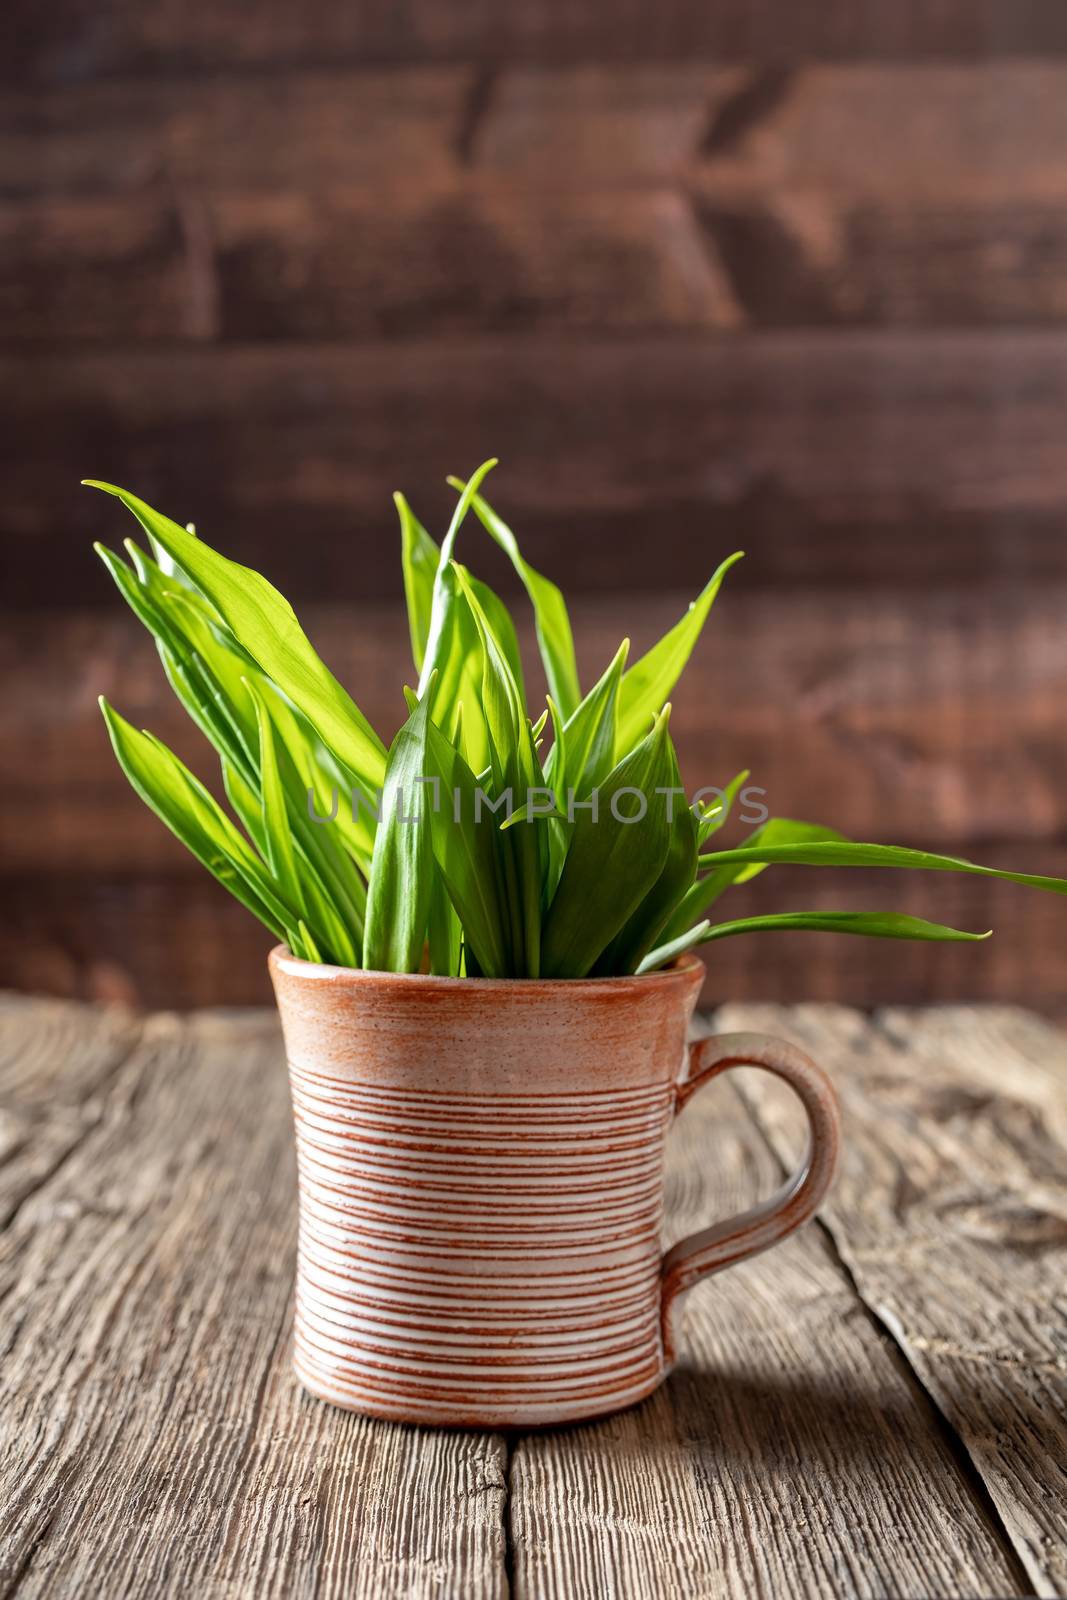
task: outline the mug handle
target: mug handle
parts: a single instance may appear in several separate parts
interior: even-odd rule
[[[840,1115],[836,1095],[826,1073],[797,1046],[756,1033],[734,1033],[697,1040],[689,1046],[688,1074],[676,1087],[675,1112],[679,1111],[697,1091],[731,1068],[742,1066],[761,1067],[782,1079],[798,1094],[810,1125],[806,1152],[795,1172],[772,1197],[741,1213],[691,1235],[675,1244],[662,1259],[662,1323],[665,1366],[673,1365],[683,1297],[699,1280],[775,1245],[812,1217],[832,1182],[838,1160],[840,1136]]]

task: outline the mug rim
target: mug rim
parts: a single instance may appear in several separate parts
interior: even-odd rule
[[[478,994],[505,993],[569,995],[602,994],[606,991],[647,993],[657,989],[681,988],[699,975],[701,983],[706,976],[706,965],[691,951],[685,952],[665,967],[648,973],[576,978],[506,978],[464,977],[418,973],[398,973],[312,962],[294,956],[285,943],[279,943],[269,952],[268,965],[272,973],[278,970],[293,980],[356,988],[367,985],[433,992],[459,993],[467,990]]]

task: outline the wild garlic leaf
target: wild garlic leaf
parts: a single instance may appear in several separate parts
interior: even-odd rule
[[[663,931],[665,939],[671,939],[684,932],[696,918],[709,909],[728,888],[756,876],[763,868],[752,855],[746,855],[744,861],[723,860],[735,852],[708,852],[697,858],[701,866],[715,866],[713,870],[697,880],[686,893]],[[746,851],[761,851],[767,848],[801,846],[811,841],[840,841],[843,836],[831,829],[815,824],[784,818],[771,818],[752,833],[744,847]]]
[[[402,568],[413,660],[416,671],[421,671],[430,627],[434,585],[440,553],[436,543],[415,516],[403,494],[396,492],[393,498],[400,518],[402,541]]]
[[[431,973],[444,976],[459,976],[461,972],[463,944],[463,932],[462,925],[439,872],[434,872],[432,877],[428,918],[428,941]]]
[[[597,813],[576,808],[569,846],[556,892],[544,919],[542,935],[542,974],[547,977],[585,977],[659,878],[669,849],[670,833],[666,808],[654,791],[670,784],[671,768],[667,750],[668,707],[664,709],[643,741],[614,768],[596,794]],[[617,825],[610,808],[614,798],[619,814],[636,819]]]
[[[398,493],[393,496],[401,518],[403,574],[413,656],[416,670],[422,672],[432,613],[434,586],[441,555],[440,548],[413,514],[403,495]],[[504,604],[489,586],[464,568],[465,573],[504,646],[517,682],[522,685],[523,677],[520,654],[513,621]],[[463,488],[461,480],[449,480]]]
[[[876,867],[971,874],[995,878],[1061,895],[1067,894],[1067,881],[1053,877],[990,868],[967,860],[904,847],[850,842],[837,837],[833,840],[792,843],[764,841],[734,850],[711,853],[705,859],[723,866],[738,864],[762,867],[774,864],[850,867]]]
[[[458,531],[470,509],[473,499],[486,475],[497,463],[494,457],[480,466],[463,488],[440,548],[431,601],[429,629],[426,640],[418,690],[420,699],[424,694],[432,671],[441,669],[443,648],[442,638],[457,600],[454,570],[452,566],[455,544]]]
[[[421,782],[428,774],[427,738],[432,684],[395,737],[389,753],[383,797],[382,816],[378,826],[368,887],[362,965],[372,971],[417,972],[422,962],[428,924],[432,870],[432,787]]]
[[[702,808],[698,829],[698,839],[701,846],[727,822],[738,793],[750,775],[750,769],[742,769],[723,790],[719,799]]]
[[[506,652],[463,569],[457,568],[457,577],[478,631],[483,666],[482,707],[488,729],[494,798],[510,797],[510,809],[526,806],[533,789],[545,786],[521,692],[510,669]],[[510,966],[532,978],[539,975],[542,888],[547,849],[543,819],[527,818],[519,829],[496,839],[510,929]]]
[[[461,722],[462,754],[474,771],[481,771],[489,761],[489,736],[481,700],[482,662],[478,632],[468,604],[460,588],[457,565],[451,562],[437,578],[439,624],[424,661],[419,693],[425,694],[432,674],[436,673],[430,717]]]
[[[553,743],[545,769],[545,780],[554,793],[556,813],[566,818],[567,797],[566,792],[567,750],[564,717],[550,694],[546,698],[553,725]],[[543,890],[543,901],[545,905],[550,903],[556,891],[569,843],[569,833],[567,824],[558,820],[549,820],[547,832],[548,847]]]
[[[101,697],[101,708],[119,764],[136,792],[209,871],[278,937],[284,939],[286,927],[296,921],[294,907],[282,903],[262,865],[246,841],[207,790],[161,742],[131,726]]]
[[[811,931],[934,942],[968,942],[985,940],[990,934],[968,933],[911,916],[889,913],[812,913],[772,914],[741,919],[712,926],[706,919],[669,942],[651,951],[636,969],[640,975],[664,967],[697,944],[748,933],[775,931]]]
[[[287,901],[303,913],[304,898],[294,850],[285,793],[280,774],[275,746],[273,725],[264,699],[253,681],[245,678],[245,687],[254,707],[259,737],[259,772],[262,813],[262,834],[265,842],[267,863]]]
[[[517,691],[519,707],[524,709],[526,702],[523,670],[520,651],[514,622],[505,604],[490,586],[473,575],[466,566],[456,563],[458,569],[463,575],[480,608],[507,663]]]
[[[491,814],[476,809],[477,781],[461,755],[431,720],[427,730],[427,775],[438,778],[443,804],[431,814],[431,837],[434,857],[463,928],[465,942],[474,953],[481,974],[491,977],[511,976],[506,932],[508,921],[503,903],[500,865],[496,842],[496,822]]]
[[[224,788],[227,800],[261,857],[267,859],[268,849],[263,817],[263,808],[257,782],[255,786],[247,780],[239,767],[224,755],[221,759],[221,768]]]
[[[642,734],[652,716],[656,714],[669,697],[694,648],[726,573],[743,556],[743,552],[736,552],[721,563],[701,594],[675,626],[650,650],[635,663],[623,677],[619,692],[618,749],[625,750]]]
[[[624,638],[608,667],[564,724],[563,739],[558,739],[546,767],[546,773],[560,797],[561,805],[566,803],[567,792],[572,789],[576,797],[584,798],[603,781],[625,751],[619,748],[617,702],[630,641]]]
[[[657,879],[598,961],[594,971],[604,975],[637,972],[694,879],[697,863],[697,824],[684,794],[675,748],[667,735],[666,750],[669,772],[668,783],[671,793],[650,795],[650,804],[664,807],[668,814],[669,844],[665,861]]]
[[[509,557],[526,590],[533,607],[537,639],[550,691],[565,717],[570,716],[580,702],[581,695],[571,626],[564,597],[557,586],[530,566],[521,555],[517,539],[511,530],[480,495],[475,495],[472,502],[475,513],[487,531]],[[463,488],[461,480],[450,478],[449,483],[455,488]]]
[[[649,952],[635,969],[638,975],[656,970],[671,963],[702,940],[710,925],[707,920],[703,920],[685,933],[666,943],[658,946]]]
[[[908,940],[948,942],[972,942],[987,939],[991,933],[971,933],[899,913],[823,912],[795,912],[750,917],[710,926],[700,939],[702,943],[746,933],[770,931],[814,931]]]
[[[386,752],[383,744],[352,699],[317,656],[286,599],[260,574],[229,560],[129,492],[95,479],[85,482],[119,498],[131,510],[148,533],[196,583],[265,673],[302,709],[338,758],[373,790],[380,786],[384,776]]]

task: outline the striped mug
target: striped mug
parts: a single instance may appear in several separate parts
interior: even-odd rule
[[[812,1215],[831,1181],[839,1142],[834,1092],[822,1071],[795,1047],[754,1034],[727,1035],[687,1045],[687,1031],[705,972],[693,955],[648,976],[559,981],[465,979],[359,971],[307,963],[278,948],[269,957],[289,1062],[297,1147],[300,1205],[294,1360],[299,1381],[318,1398],[370,1415],[423,1424],[500,1428],[572,1422],[628,1407],[654,1391],[674,1362],[682,1299],[695,1282],[780,1241]],[[798,1171],[775,1197],[661,1252],[664,1144],[670,1121],[695,1091],[733,1065],[763,1066],[792,1085],[808,1114],[810,1145]]]

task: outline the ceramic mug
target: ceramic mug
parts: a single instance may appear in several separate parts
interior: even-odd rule
[[[498,1428],[569,1422],[619,1410],[649,1395],[671,1369],[683,1296],[699,1280],[782,1240],[812,1215],[831,1181],[838,1149],[838,1111],[825,1073],[793,1046],[752,1033],[687,1042],[688,1027],[705,973],[693,955],[648,976],[562,981],[465,979],[366,972],[305,963],[279,947],[269,957],[288,1055],[296,1133],[300,1197],[294,1364],[298,1378],[311,1393],[339,1406],[406,1422]],[[795,1089],[809,1117],[810,1147],[793,1178],[771,1199],[661,1252],[664,1141],[672,1118],[700,1087],[739,1063],[767,1068]]]

